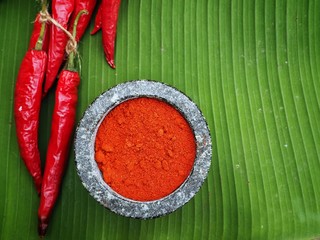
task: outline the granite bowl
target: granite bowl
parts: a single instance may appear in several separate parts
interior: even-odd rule
[[[176,210],[185,204],[197,193],[207,176],[210,166],[212,154],[212,146],[210,134],[207,124],[201,112],[194,102],[180,91],[170,86],[159,82],[147,80],[137,80],[119,84],[103,93],[88,107],[78,125],[75,136],[75,159],[77,172],[84,186],[89,192],[91,196],[104,206],[114,212],[123,216],[144,219],[159,217],[170,213]],[[186,119],[193,131],[195,137],[196,147],[196,156],[192,170],[187,178],[182,185],[173,192],[165,197],[154,201],[137,201],[126,198],[117,193],[105,182],[96,162],[94,157],[95,153],[94,147],[97,130],[105,116],[116,106],[127,100],[139,97],[146,97],[155,98],[166,102],[177,109]]]

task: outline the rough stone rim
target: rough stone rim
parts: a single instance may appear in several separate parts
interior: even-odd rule
[[[136,80],[117,85],[102,94],[88,107],[78,125],[75,136],[75,159],[77,172],[81,179],[83,185],[98,202],[115,213],[128,217],[147,219],[165,215],[174,211],[186,203],[197,193],[207,176],[210,166],[212,154],[212,146],[210,134],[207,124],[200,110],[192,100],[176,89],[163,83],[147,80]],[[167,196],[158,200],[141,202],[126,198],[113,191],[104,181],[94,158],[94,146],[97,129],[105,116],[117,105],[127,100],[139,97],[151,97],[166,101],[178,110],[185,117],[193,131],[196,143],[196,156],[193,168],[190,174],[183,184],[176,190]]]

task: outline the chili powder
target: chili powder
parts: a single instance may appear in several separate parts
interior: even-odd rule
[[[196,155],[196,145],[193,132],[185,118],[172,106],[160,100],[153,98],[141,97],[128,100],[120,104],[110,111],[103,120],[97,132],[95,146],[95,159],[106,183],[116,192],[124,197],[134,200],[141,201],[148,201],[157,200],[166,196],[174,191],[186,180],[192,169]]]

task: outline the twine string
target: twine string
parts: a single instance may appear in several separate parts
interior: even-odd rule
[[[66,51],[68,55],[72,52],[77,53],[77,42],[73,35],[57,21],[53,18],[52,18],[47,10],[41,10],[39,14],[40,14],[40,16],[39,21],[42,23],[50,22],[57,27],[63,31],[69,38],[69,40],[66,47]]]

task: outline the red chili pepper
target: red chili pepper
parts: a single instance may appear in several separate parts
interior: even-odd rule
[[[94,25],[94,27],[92,31],[89,33],[92,35],[96,34],[101,28],[102,24],[101,12],[102,10],[101,11],[102,7],[102,6],[100,3],[98,10],[96,14]]]
[[[40,20],[40,14],[38,14],[34,22],[34,25],[31,37],[29,44],[29,49],[34,49],[38,40],[40,35],[41,29],[43,26],[42,22]],[[42,49],[43,51],[47,51],[48,50],[49,40],[49,26],[51,25],[46,24],[43,35],[42,44]]]
[[[60,75],[57,86],[55,98],[55,102],[51,132],[47,153],[45,170],[42,184],[40,206],[38,211],[39,223],[39,235],[44,236],[48,225],[48,221],[59,193],[59,190],[69,151],[70,142],[75,122],[77,97],[77,88],[80,82],[79,73],[67,70],[63,70]]]
[[[103,46],[107,62],[113,68],[115,68],[114,59],[114,53],[116,34],[117,23],[119,7],[120,7],[121,0],[102,0],[102,8],[101,12],[102,24],[102,34]]]
[[[41,163],[38,145],[38,136],[39,118],[42,88],[47,62],[47,55],[45,51],[43,51],[44,45],[43,39],[45,38],[47,25],[43,22],[40,27],[38,20],[36,20],[30,43],[30,49],[28,50],[21,63],[17,78],[14,95],[14,114],[16,126],[16,132],[20,154],[26,166],[34,181],[38,193],[40,193],[42,181],[41,167]]]
[[[69,27],[69,31],[72,31],[75,19],[76,19],[76,17],[80,11],[85,10],[89,13],[80,18],[78,23],[77,25],[76,36],[75,38],[77,42],[80,40],[84,33],[90,21],[92,13],[96,4],[96,0],[76,0],[75,5],[75,9],[73,14],[71,18],[71,24]]]
[[[43,95],[46,95],[49,90],[55,81],[61,65],[64,59],[65,53],[65,48],[67,44],[68,36],[58,27],[52,24],[50,34],[50,38],[48,54],[48,65],[46,74],[46,78],[43,91]],[[74,9],[74,0],[52,0],[52,18],[59,22],[63,27],[67,29],[69,19]]]
[[[70,53],[66,68],[61,73],[58,82],[55,95],[55,103],[53,112],[51,132],[46,158],[46,162],[41,192],[40,203],[38,211],[39,226],[38,227],[39,235],[44,236],[47,228],[49,219],[58,196],[61,183],[69,152],[70,143],[75,123],[76,113],[76,107],[78,96],[78,86],[80,82],[80,77],[74,66],[74,52]],[[73,31],[73,35],[75,38],[78,20],[85,11],[80,11],[75,21]]]

